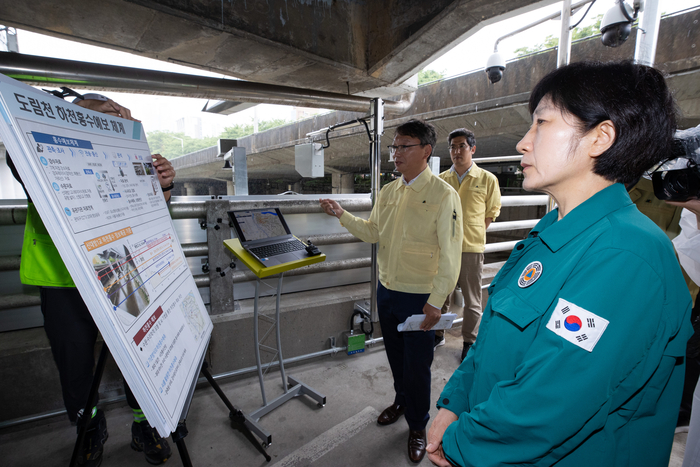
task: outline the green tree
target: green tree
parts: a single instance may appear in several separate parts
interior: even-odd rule
[[[446,75],[444,70],[440,72],[433,70],[427,69],[429,70],[420,70],[418,74],[418,84],[419,86],[423,84],[442,79]]]
[[[192,138],[180,132],[164,131],[159,131],[149,132],[147,135],[149,146],[152,153],[158,153],[169,159],[200,150],[217,144],[218,139],[238,139],[253,134],[254,130],[254,126],[252,122],[247,124],[237,124],[233,126],[225,128],[219,136],[202,138]],[[281,126],[290,122],[283,119],[273,119],[259,122],[259,131],[263,131]]]
[[[595,22],[588,26],[581,28],[577,27],[572,30],[571,39],[573,41],[590,37],[600,34],[600,25],[603,15],[601,13],[595,17],[594,16]],[[559,38],[548,34],[543,43],[530,47],[521,47],[514,50],[517,57],[519,57],[541,51],[547,49],[553,48],[558,46]]]
[[[169,159],[193,152],[208,147],[216,145],[217,137],[198,138],[192,138],[180,132],[162,131],[155,131],[147,133],[148,142],[151,153],[158,153]]]
[[[251,124],[237,124],[230,127],[226,127],[222,133],[221,132],[220,138],[229,139],[236,139],[252,134],[254,130],[252,122]]]
[[[272,119],[274,120],[261,121],[258,125],[258,131],[262,132],[267,130],[288,124],[290,122],[284,119]]]

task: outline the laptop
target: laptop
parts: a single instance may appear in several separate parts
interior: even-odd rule
[[[282,214],[278,208],[265,208],[251,210],[229,211],[229,215],[243,248],[267,267],[307,258],[306,245],[292,235]]]

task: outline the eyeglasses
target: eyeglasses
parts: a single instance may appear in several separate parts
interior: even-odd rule
[[[406,145],[391,145],[387,146],[390,152],[391,157],[392,156],[397,153],[405,153],[407,148],[418,146],[424,146],[424,144],[420,144]]]
[[[450,151],[460,151],[465,149],[469,147],[467,144],[463,143],[462,143],[458,145],[451,145],[449,148]]]

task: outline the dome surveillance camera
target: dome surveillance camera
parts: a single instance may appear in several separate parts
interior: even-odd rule
[[[616,0],[616,5],[606,12],[601,22],[601,39],[604,45],[610,47],[618,47],[627,40],[631,32],[632,24],[636,18],[640,7],[639,2],[635,2],[635,8],[633,9],[626,4],[623,0]]]
[[[488,58],[485,70],[488,76],[489,81],[494,84],[501,80],[506,65],[505,60],[501,54],[495,52]]]

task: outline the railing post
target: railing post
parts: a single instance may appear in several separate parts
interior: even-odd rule
[[[381,158],[381,137],[384,130],[383,123],[384,113],[382,98],[372,99],[371,109],[372,123],[371,164],[371,199],[373,208],[377,200],[380,188]],[[370,308],[371,320],[378,323],[377,298],[378,277],[377,262],[377,243],[371,245],[371,256],[372,260],[371,273],[371,293]]]

